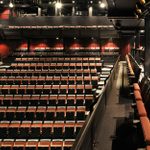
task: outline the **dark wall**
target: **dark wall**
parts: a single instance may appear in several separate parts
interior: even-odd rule
[[[120,43],[120,39],[105,39],[87,38],[79,38],[73,37],[75,38],[55,39],[54,38],[48,39],[34,39],[16,40],[10,40],[0,41],[0,54],[2,57],[6,57],[9,54],[17,49],[23,49],[27,50],[28,48],[28,41],[30,41],[30,51],[33,51],[37,49],[41,49],[45,50],[46,48],[51,49],[90,49],[99,49],[103,51],[106,49],[120,48],[122,50],[122,54],[124,54],[128,52],[129,50],[128,43]]]

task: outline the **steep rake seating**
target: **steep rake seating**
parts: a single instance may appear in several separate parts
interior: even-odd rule
[[[64,55],[64,53],[60,52],[58,54],[53,52],[27,53],[29,52],[15,52],[12,57],[17,57],[8,69],[0,69],[0,105],[1,103],[0,112],[0,125],[1,135],[0,146],[2,150],[12,149],[16,150],[19,148],[27,150],[30,149],[66,150],[71,149],[76,137],[83,125],[88,114],[100,93],[96,92],[98,88],[101,88],[100,84],[100,73],[103,65],[100,56],[96,55],[100,52],[94,52],[90,53],[88,51],[84,53],[79,53],[82,55],[77,55],[77,53]]]
[[[146,149],[148,150],[149,149],[150,141],[150,125],[149,116],[150,116],[149,114],[150,110],[149,112],[149,107],[147,107],[149,99],[148,97],[150,97],[150,90],[149,92],[150,87],[146,85],[149,85],[149,82],[147,78],[146,77],[142,79],[142,81],[138,84],[139,83],[134,83],[133,86],[134,96],[134,100],[136,104],[135,117],[139,119],[140,121],[143,134],[143,138],[144,138],[145,145],[147,145]]]

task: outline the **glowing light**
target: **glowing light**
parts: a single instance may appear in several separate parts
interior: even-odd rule
[[[10,8],[13,8],[14,6],[12,2],[10,2],[9,5]]]
[[[103,8],[107,7],[106,6],[105,3],[101,2],[98,3],[100,3],[100,7]]]
[[[57,9],[61,9],[62,7],[62,3],[58,2],[55,4],[55,6]]]

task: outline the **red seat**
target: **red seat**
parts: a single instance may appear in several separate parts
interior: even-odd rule
[[[145,109],[144,103],[141,101],[136,101],[136,102],[138,113],[140,117],[145,116],[147,116],[147,113]]]
[[[134,95],[136,102],[138,100],[142,100],[142,97],[140,91],[134,91]]]
[[[140,117],[140,119],[142,127],[144,138],[145,142],[148,144],[150,144],[150,124],[149,120],[146,116],[144,117]]]
[[[146,150],[150,150],[150,146],[148,146],[147,145]]]
[[[134,83],[133,85],[135,91],[136,90],[140,91],[140,88],[138,83]]]

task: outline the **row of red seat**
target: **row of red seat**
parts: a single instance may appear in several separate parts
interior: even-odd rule
[[[60,62],[54,63],[55,62],[49,63],[40,63],[42,62],[35,63],[29,62],[31,63],[15,63],[17,62],[13,63],[10,65],[15,67],[18,66],[23,66],[21,67],[26,66],[33,66],[31,67],[38,66],[47,66],[51,67],[51,66],[55,67],[60,66],[84,66],[82,67],[87,66],[95,66],[93,67],[98,66],[102,66],[102,63],[92,62],[81,62],[83,63],[75,62],[62,62],[64,63]]]
[[[53,106],[54,107],[50,106],[47,107],[43,106],[44,107],[40,106],[41,107],[32,106],[26,107],[28,106],[24,107],[0,107],[0,120],[41,120],[39,121],[46,120],[52,120],[50,121],[57,120],[58,121],[62,120],[67,121],[71,120],[69,121],[75,120],[73,121],[81,120],[85,120],[86,116],[86,110],[85,106],[72,107],[58,106],[59,107]]]
[[[9,69],[11,70],[7,69],[8,70],[3,69],[5,70],[0,70],[0,75],[2,75],[2,76],[6,74],[6,73],[10,73],[10,77],[12,73],[17,73],[19,74],[15,76],[19,76],[22,72],[23,73],[26,75],[23,76],[27,76],[26,74],[27,74],[32,73],[32,76],[34,76],[34,74],[38,74],[36,75],[41,76],[42,73],[45,77],[48,73],[49,76],[49,74],[53,74],[53,75],[58,73],[62,73],[59,75],[62,76],[60,75],[64,73],[68,74],[70,73],[79,74],[77,73],[82,74],[88,74],[89,77],[90,73],[92,76],[92,74],[96,74],[98,73],[96,69],[68,69],[64,70],[60,69],[47,70],[43,70],[42,72],[37,70],[37,72],[35,69],[34,73],[33,70],[29,70],[17,69],[11,69],[13,70]]]
[[[62,139],[57,140],[53,139],[55,140],[44,139],[38,140],[28,139],[26,142],[26,139],[18,139],[14,140],[10,139],[5,139],[2,141],[0,141],[0,146],[2,150],[18,150],[18,148],[24,150],[53,150],[67,150],[71,148],[74,142],[74,140],[72,139],[60,140]]]
[[[54,121],[56,122],[50,121],[11,121],[1,121],[0,124],[0,131],[1,133],[0,138],[17,139],[27,138],[38,139],[67,139],[67,138],[71,139],[75,138],[75,137],[79,132],[84,123],[84,121],[76,121],[78,122],[72,121],[65,121],[67,122],[61,121]]]
[[[78,94],[66,95],[67,94],[61,95],[62,94],[54,95],[36,95],[32,94],[34,95],[0,95],[0,105],[3,106],[38,106],[36,105],[45,106],[79,106],[86,106],[86,110],[90,110],[89,109],[91,105],[94,101],[94,99],[93,95],[76,95]]]
[[[15,149],[15,142],[22,139],[26,139],[21,147],[20,145],[20,149],[36,149],[40,150],[40,148],[52,150],[70,150],[72,146],[73,142],[67,147],[64,142],[68,139],[75,139],[84,123],[87,115],[91,109],[93,101],[97,101],[95,99],[96,88],[93,91],[93,87],[97,88],[99,80],[102,63],[100,58],[96,57],[91,57],[92,53],[82,54],[78,59],[77,54],[75,54],[53,53],[29,53],[27,52],[23,53],[16,53],[12,56],[18,56],[10,67],[0,70],[0,83],[4,85],[0,85],[0,120],[1,118],[0,127],[0,139],[1,137],[0,146],[7,140],[12,139],[12,143],[10,140],[10,145],[2,146],[2,150]],[[43,145],[43,148],[38,144],[44,139],[50,139],[47,143],[48,146]],[[37,141],[31,146],[27,145],[29,139],[34,139]],[[60,143],[53,146],[53,141],[60,139]],[[108,76],[108,72],[103,74]]]
[[[33,127],[38,128],[45,128],[43,127],[47,128],[45,127],[49,128],[53,128],[62,127],[64,131],[65,127],[75,127],[77,127],[75,128],[80,127],[80,129],[83,125],[85,121],[76,121],[78,122],[72,121],[65,121],[67,122],[61,121],[54,121],[56,122],[50,121],[43,121],[45,122],[41,121],[0,121],[0,125],[1,123],[0,127],[1,129],[4,128],[14,127],[19,128],[19,127],[22,128],[29,128]]]
[[[59,52],[51,53],[45,53],[44,51],[44,55],[41,51],[41,53],[39,52],[40,53],[35,52],[37,53],[22,52],[16,52],[11,56],[14,58],[22,56],[25,57],[35,57],[33,58],[40,57],[100,57],[100,53],[98,52],[89,52],[91,53],[87,52],[83,52],[77,53],[79,52],[75,53],[66,53],[64,54],[63,52],[57,53]],[[112,57],[112,54],[111,55]]]
[[[14,112],[25,112],[23,113],[30,112],[43,112],[41,113],[51,112],[51,111],[56,113],[57,112],[65,112],[63,113],[70,112],[76,112],[74,113],[81,112],[86,112],[85,106],[78,106],[80,107],[70,106],[71,107],[67,106],[68,107],[62,106],[57,106],[59,107],[53,106],[47,106],[49,107],[44,106],[40,106],[36,107],[37,106],[31,106],[27,107],[27,106],[22,107],[18,106],[10,107],[12,106],[6,107],[7,106],[3,107],[0,107],[0,111],[1,113]]]
[[[81,83],[86,84],[90,84],[97,85],[99,80],[99,77],[97,76],[71,76],[67,77],[63,76],[62,77],[58,76],[55,76],[51,77],[53,76],[41,77],[34,77],[34,76],[29,78],[25,77],[23,78],[19,77],[15,78],[17,77],[8,77],[4,76],[6,77],[0,78],[0,83],[1,85],[6,84],[17,84],[21,85],[22,84],[27,84],[25,85],[32,84],[30,85],[34,84],[34,85],[38,84],[42,85],[47,84],[45,85],[50,84],[77,84]]]
[[[150,146],[150,122],[148,117],[146,108],[145,107],[144,99],[143,99],[141,94],[141,90],[142,86],[141,88],[138,83],[134,83],[133,85],[134,91],[134,96],[136,104],[137,113],[140,120],[140,121],[142,128],[144,139],[145,142],[148,146],[149,144]],[[147,148],[147,150],[149,149],[149,145]]]
[[[45,62],[43,63],[52,62],[63,62],[61,63],[68,62],[81,62],[79,63],[86,62],[90,62],[99,63],[101,62],[101,58],[99,57],[67,57],[69,58],[65,57],[49,57],[51,58],[47,57],[41,58],[25,57],[17,57],[15,60],[15,62],[26,62],[30,63],[37,62]]]
[[[1,85],[0,88],[0,93],[3,94],[23,94],[21,95],[26,94],[91,94],[95,91],[92,91],[93,86],[90,84],[86,84],[88,85]]]

